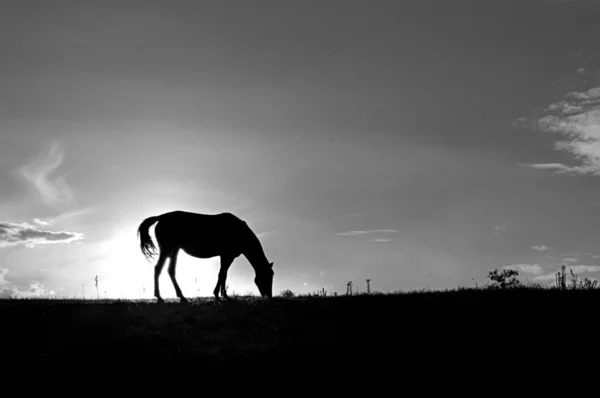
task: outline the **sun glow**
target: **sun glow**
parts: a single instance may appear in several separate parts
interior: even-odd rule
[[[157,260],[157,256],[151,261],[147,261],[141,252],[137,236],[129,231],[120,231],[114,238],[101,244],[101,252],[102,262],[98,268],[99,276],[99,289],[101,297],[116,298],[139,298],[150,299],[154,297],[154,267]],[[207,259],[194,258],[180,250],[176,268],[176,278],[183,293],[187,297],[212,296],[212,292],[216,284],[220,261],[218,257]],[[168,273],[169,260],[162,271],[159,281],[160,292],[163,298],[175,298],[176,294]]]

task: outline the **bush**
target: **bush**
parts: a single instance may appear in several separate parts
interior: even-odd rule
[[[489,272],[488,277],[492,282],[490,287],[495,288],[499,288],[503,289],[516,287],[521,286],[521,282],[517,279],[518,271],[510,269],[505,269],[500,272],[499,273],[497,269]]]
[[[281,297],[288,298],[296,297],[295,296],[295,295],[291,290],[287,289],[285,290],[284,290],[280,293]]]

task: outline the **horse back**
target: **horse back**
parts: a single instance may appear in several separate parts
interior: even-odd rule
[[[245,222],[236,216],[230,213],[210,214],[205,214],[180,211],[175,211],[161,215],[155,230],[158,239],[165,241],[177,241],[185,244],[191,241],[207,241],[242,240],[247,227]]]

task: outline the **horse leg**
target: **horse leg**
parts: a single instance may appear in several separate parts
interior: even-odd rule
[[[154,283],[154,295],[159,303],[164,302],[164,301],[160,295],[159,288],[159,277],[164,266],[165,262],[167,258],[167,254],[163,251],[161,250],[159,258],[156,265],[155,264]]]
[[[184,297],[175,277],[175,273],[177,260],[179,250],[176,249],[171,252],[170,257],[170,261],[168,269],[168,273],[170,277],[176,291],[177,297],[179,297],[181,302],[188,302],[186,298]]]
[[[228,298],[225,287],[225,284],[227,276],[227,272],[234,259],[230,257],[225,256],[221,256],[221,264],[217,284],[213,292],[217,301],[219,298],[219,290],[223,297],[227,299]]]

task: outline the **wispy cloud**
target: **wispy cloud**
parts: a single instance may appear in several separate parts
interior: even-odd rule
[[[591,273],[596,272],[600,272],[600,266],[584,265],[576,265],[572,266],[565,266],[565,270],[569,275],[571,270],[572,270],[574,274]],[[558,270],[555,272],[537,276],[532,279],[535,281],[543,282],[550,281],[554,281],[556,277]],[[592,277],[587,279],[593,279]]]
[[[260,232],[255,235],[259,238],[263,238],[273,233],[274,232],[273,230],[269,230],[269,231]]]
[[[536,275],[540,275],[543,271],[542,267],[537,264],[515,264],[513,265],[509,265],[501,267],[502,269],[515,270]]]
[[[503,225],[497,225],[499,226],[494,226],[493,229],[495,230],[494,235],[499,236],[501,232],[506,230],[506,227]]]
[[[529,167],[537,169],[542,170],[556,171],[558,175],[559,174],[573,173],[573,169],[571,166],[567,166],[559,163],[540,163],[536,164],[532,164],[528,165]]]
[[[37,218],[34,218],[33,221],[40,225],[44,226],[48,226],[52,223],[51,222],[42,220]]]
[[[600,266],[586,265],[577,265],[573,266],[566,266],[567,273],[571,270],[576,274],[588,272],[600,272]]]
[[[539,282],[543,282],[554,281],[556,277],[556,273],[547,273],[549,274],[539,275],[534,277],[533,280],[534,281]]]
[[[574,258],[563,258],[564,263],[565,262],[568,262],[575,263],[579,261],[578,259]]]
[[[548,249],[549,248],[545,245],[536,245],[538,246],[534,246],[530,247],[534,250],[539,251],[547,251]]]
[[[600,58],[600,53],[594,50],[591,51],[586,49],[579,49],[575,54],[574,52],[574,56],[578,58],[589,58],[591,59]]]
[[[543,131],[560,134],[566,139],[555,142],[555,150],[564,151],[572,155],[579,164],[569,165],[554,162],[550,163],[540,163],[528,164],[527,166],[538,169],[552,171],[558,174],[583,175],[583,174],[600,175],[600,87],[595,87],[583,92],[569,92],[564,99],[548,106],[547,111],[553,113],[540,118],[537,122],[537,127]]]
[[[84,208],[81,208],[77,210],[70,211],[59,214],[59,215],[46,220],[50,225],[55,224],[71,219],[84,215],[91,213],[95,209],[92,207],[88,207]]]
[[[392,241],[392,239],[379,238],[370,240],[372,242],[388,242]]]
[[[0,221],[0,247],[14,246],[21,244],[31,248],[37,245],[46,244],[68,243],[83,239],[83,234],[75,232],[41,230],[31,225],[24,223],[21,224],[3,221]]]
[[[17,173],[32,187],[45,203],[52,206],[68,204],[72,202],[73,198],[72,190],[65,180],[66,175],[61,175],[53,177],[51,175],[62,165],[64,158],[64,151],[57,142],[53,142],[47,153],[43,154],[33,161],[18,169]]]
[[[357,235],[361,235],[377,233],[395,233],[399,232],[399,231],[392,229],[381,229],[377,230],[358,230],[350,231],[342,233],[338,233],[335,235],[352,236]]]

